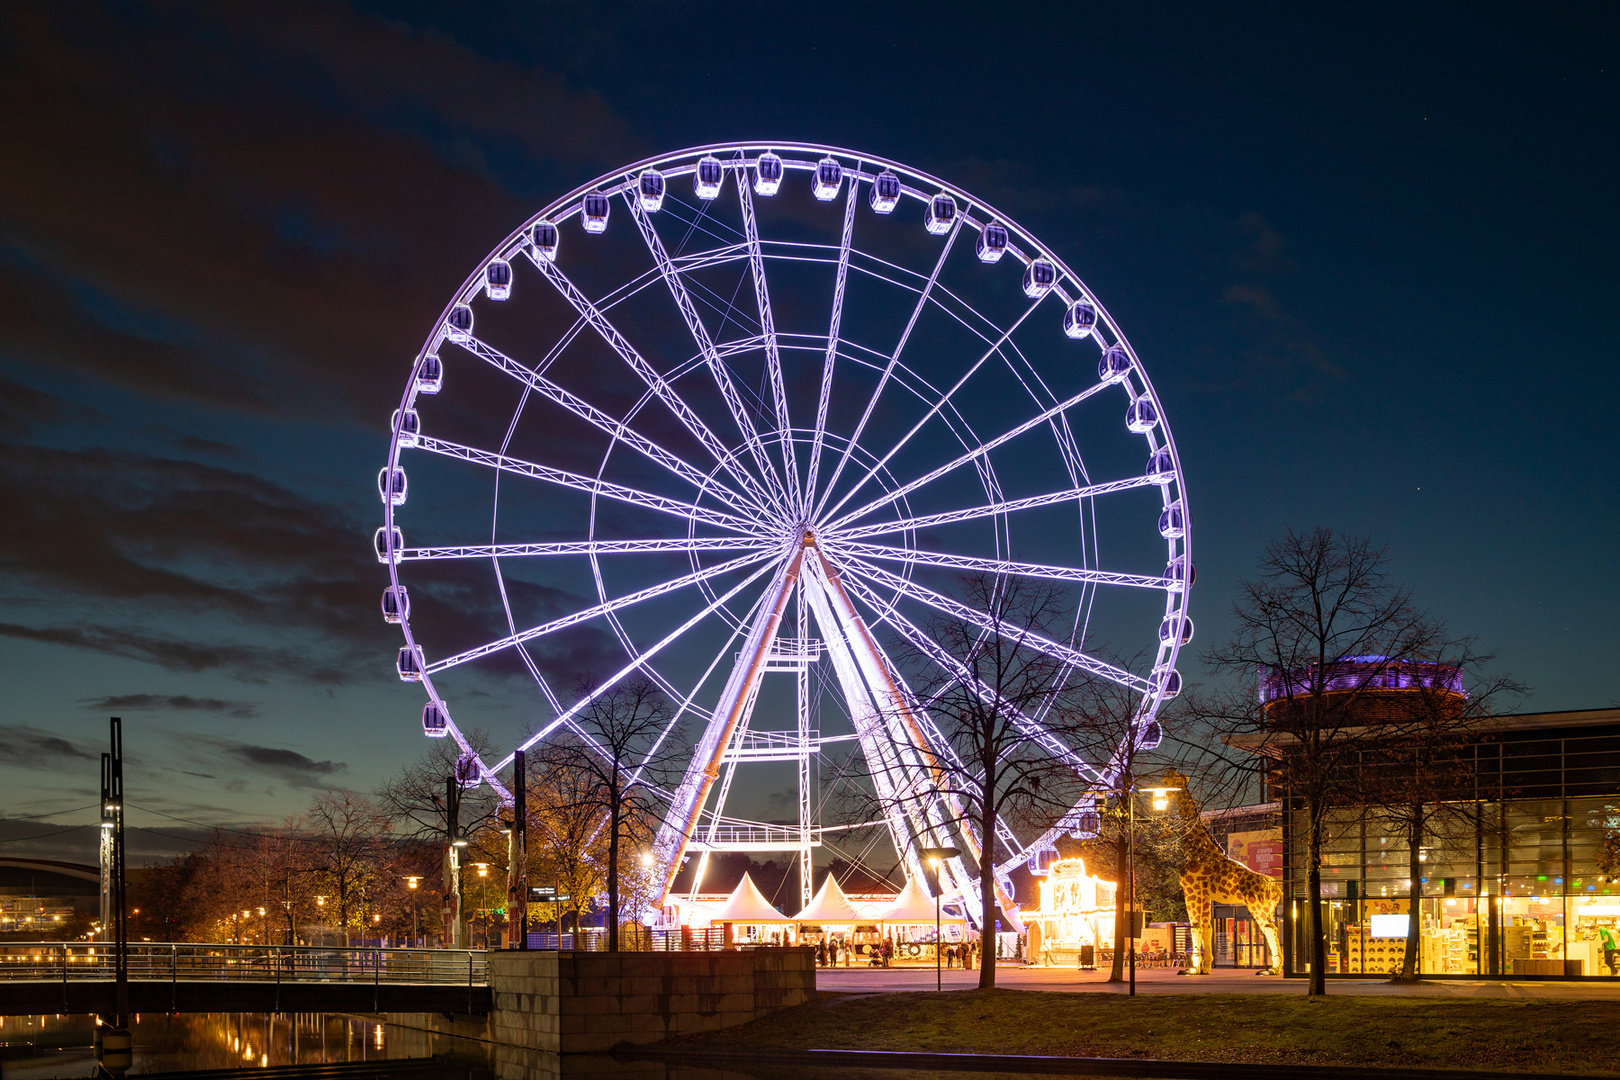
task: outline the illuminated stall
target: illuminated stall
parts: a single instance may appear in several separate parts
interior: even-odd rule
[[[726,947],[746,945],[793,945],[793,920],[786,917],[770,903],[757,888],[749,875],[745,873],[740,883],[723,905],[710,915],[710,925],[724,927]]]
[[[1115,927],[1116,884],[1088,873],[1083,859],[1073,858],[1054,862],[1045,878],[1039,880],[1040,907],[1035,910],[1026,909],[1021,913],[1029,930],[1029,955],[1032,960],[1071,965],[1094,963],[1099,949],[1112,947]]]
[[[912,878],[896,898],[894,904],[880,914],[878,920],[882,935],[894,942],[894,956],[898,961],[927,959],[932,964],[935,953],[937,933],[942,937],[945,945],[959,944],[968,940],[965,917],[946,908],[937,908],[935,898],[929,894],[920,879]]]

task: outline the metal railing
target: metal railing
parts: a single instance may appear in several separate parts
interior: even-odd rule
[[[708,825],[700,825],[695,836],[687,845],[688,851],[737,851],[790,849],[799,847],[802,841],[800,827],[796,825],[779,825],[763,823],[746,824],[723,824],[714,828],[712,837]],[[818,827],[811,827],[809,843],[814,848],[822,845],[822,830]]]
[[[366,947],[282,946],[141,942],[128,945],[128,971],[130,980],[171,981],[339,982],[478,986],[487,984],[487,955],[484,951]],[[114,950],[106,943],[0,943],[0,981],[105,981],[115,978]]]

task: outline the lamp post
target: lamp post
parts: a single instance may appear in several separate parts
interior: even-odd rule
[[[643,852],[640,856],[640,864],[643,870],[644,877],[641,888],[649,886],[645,876],[650,870],[653,864],[653,859],[650,852]],[[648,937],[649,949],[651,946],[650,928],[645,921],[644,912],[638,920],[643,929],[648,929]],[[639,943],[640,931],[637,931],[638,947]],[[784,938],[788,935],[784,931]],[[637,906],[639,911],[639,900]]]
[[[1136,788],[1127,792],[1128,814],[1128,888],[1129,996],[1136,996],[1136,947],[1138,919],[1136,881],[1134,869],[1134,809]],[[1138,790],[1150,794],[1152,809],[1158,813],[1168,808],[1168,796],[1180,787],[1146,787]]]
[[[936,938],[935,942],[936,964],[936,991],[942,991],[942,916],[941,912],[942,896],[942,885],[939,871],[942,862],[960,855],[959,849],[952,847],[919,848],[919,854],[932,869],[934,878],[933,887],[936,903]]]
[[[419,922],[418,918],[419,912],[415,892],[420,887],[420,876],[407,876],[406,880],[407,888],[412,894],[411,902],[413,918],[413,940],[420,948]]]
[[[480,898],[484,919],[484,943],[486,950],[489,946],[490,914],[487,905],[487,880],[489,869],[489,863],[479,862],[473,864],[477,871],[477,875],[480,879]]]

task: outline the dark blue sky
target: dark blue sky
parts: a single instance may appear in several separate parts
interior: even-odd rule
[[[682,3],[529,5],[6,5],[0,21],[0,594],[0,814],[13,819],[91,803],[107,713],[125,715],[133,805],[203,823],[278,818],[330,783],[366,789],[419,753],[418,694],[393,676],[394,634],[374,616],[380,569],[367,552],[387,420],[417,347],[453,291],[496,241],[550,199],[605,170],[648,154],[723,139],[806,139],[870,151],[945,177],[1003,207],[1063,255],[1115,314],[1156,383],[1177,437],[1198,528],[1197,647],[1219,641],[1234,581],[1285,526],[1330,525],[1383,540],[1419,598],[1535,689],[1528,708],[1580,708],[1615,702],[1616,404],[1616,20],[1612,5],[1366,6],[1279,16],[1277,7]]]

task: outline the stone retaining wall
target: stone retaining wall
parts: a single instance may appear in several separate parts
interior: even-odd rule
[[[814,952],[808,948],[770,948],[727,952],[572,952],[507,950],[490,953],[488,971],[494,1006],[489,1018],[489,1038],[499,1043],[561,1053],[604,1051],[620,1043],[653,1043],[677,1034],[733,1026],[810,1000],[815,990]]]

